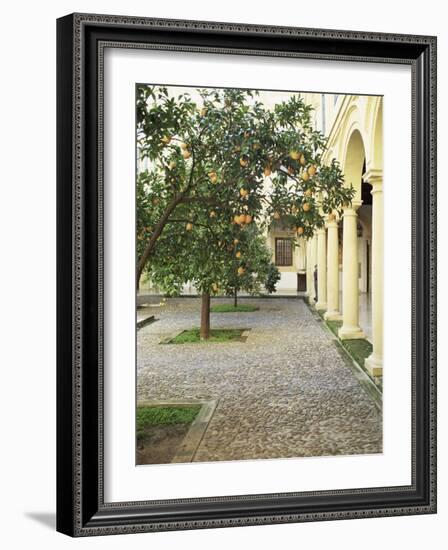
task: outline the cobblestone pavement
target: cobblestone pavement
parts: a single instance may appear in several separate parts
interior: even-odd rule
[[[380,413],[367,393],[359,383],[327,332],[301,299],[262,299],[249,301],[261,307],[258,312],[211,314],[211,328],[249,328],[247,342],[170,345],[159,344],[160,340],[199,325],[200,303],[197,298],[168,300],[164,307],[152,310],[158,321],[138,331],[138,399],[215,399],[219,402],[194,458],[198,462],[223,460],[382,453],[382,421]]]

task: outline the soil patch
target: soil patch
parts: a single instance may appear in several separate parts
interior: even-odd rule
[[[190,427],[191,423],[181,423],[179,424],[153,425],[146,427],[141,430],[141,434],[137,442],[136,457],[136,461],[137,465],[150,464],[162,464],[171,463],[175,455]]]

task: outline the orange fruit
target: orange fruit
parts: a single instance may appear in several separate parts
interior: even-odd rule
[[[302,235],[304,231],[304,228],[302,227],[298,227],[297,229],[297,233],[298,235]]]
[[[240,276],[244,274],[245,270],[242,266],[240,266],[237,271],[238,275],[240,275]]]
[[[213,171],[208,174],[208,175],[210,179],[211,183],[215,184],[218,180],[218,177],[215,171]]]
[[[264,176],[267,177],[271,175],[271,169],[268,167],[267,166],[264,170]]]
[[[296,150],[291,150],[289,154],[290,158],[294,160],[299,160],[300,156],[300,152]]]
[[[245,222],[246,224],[250,224],[251,223],[253,218],[252,217],[250,214],[246,214],[245,218]]]
[[[306,162],[304,155],[302,154],[300,158],[300,162],[303,166],[304,164],[305,166]]]
[[[239,243],[239,239],[234,239],[233,243],[235,244],[235,245]]]
[[[312,195],[312,191],[311,189],[307,189],[304,191],[304,195],[308,197],[311,197]]]
[[[309,176],[307,172],[304,172],[302,175],[302,179],[303,181],[307,181],[309,180]]]
[[[209,218],[213,218],[217,216],[216,215],[215,211],[211,211],[209,215],[211,217]]]
[[[187,150],[184,150],[182,154],[183,158],[186,159],[190,158],[191,156],[191,152]]]
[[[249,161],[247,160],[249,159],[240,158],[240,163],[241,167],[245,167],[247,166]]]
[[[240,194],[242,197],[246,197],[248,195],[248,191],[246,189],[242,188],[240,190]]]
[[[185,150],[186,149],[188,148],[188,144],[183,142],[180,145],[181,149]]]
[[[311,165],[308,169],[308,172],[309,176],[314,176],[317,170],[316,166],[315,165]]]
[[[236,252],[235,256],[238,258],[240,258],[242,255],[240,251],[239,251],[237,252]]]
[[[193,224],[190,222],[189,221],[186,225],[186,229],[187,231],[191,231],[193,228]]]
[[[308,211],[310,210],[310,204],[306,202],[303,205],[303,211],[307,212]]]

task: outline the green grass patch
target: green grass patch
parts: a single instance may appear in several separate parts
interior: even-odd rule
[[[218,304],[211,307],[211,312],[216,313],[221,313],[244,312],[249,312],[258,311],[259,307],[248,304],[240,304],[235,307],[233,304]]]
[[[354,359],[359,365],[364,366],[365,359],[370,356],[373,350],[373,347],[371,343],[365,339],[349,339],[347,340],[342,340],[342,344],[347,350]]]
[[[339,329],[342,325],[342,321],[333,321],[330,320],[326,321],[326,323],[327,325],[333,333],[337,336],[338,336],[338,331]]]
[[[165,406],[161,407],[137,407],[136,421],[137,433],[138,439],[144,435],[144,429],[149,426],[162,425],[167,425],[191,423],[196,417],[201,407],[200,405],[190,405],[192,406],[180,407]]]
[[[316,312],[330,330],[336,337],[340,346],[345,349],[349,356],[370,376],[365,369],[365,359],[371,355],[373,350],[372,344],[366,339],[352,339],[344,340],[340,339],[338,333],[343,324],[343,321],[333,320],[324,320],[324,311],[317,310],[308,304],[309,307],[312,312]],[[382,381],[375,377],[374,382],[382,390]]]
[[[213,343],[220,342],[241,341],[241,337],[244,330],[240,329],[214,329],[210,330],[210,337],[206,340],[201,340],[200,335],[200,329],[193,329],[189,330],[185,330],[165,343],[172,344],[201,343]]]
[[[372,353],[373,348],[371,343],[365,339],[348,339],[346,340],[340,340],[341,344],[348,352],[352,357],[360,366],[364,366],[364,362],[367,357]],[[330,330],[338,337],[338,333],[339,329],[342,325],[342,321],[332,321],[325,321]]]

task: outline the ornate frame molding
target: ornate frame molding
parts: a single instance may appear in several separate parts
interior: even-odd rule
[[[436,37],[252,25],[86,14],[74,14],[58,20],[58,519],[57,530],[73,536],[84,536],[181,529],[188,529],[434,513],[436,507]],[[412,109],[413,127],[412,206],[413,258],[412,281],[413,341],[412,364],[413,435],[412,486],[303,493],[290,493],[160,501],[105,503],[102,478],[102,334],[103,316],[102,227],[103,221],[102,198],[103,59],[104,47],[141,48],[335,60],[407,64],[412,66]],[[96,422],[87,424],[85,417],[96,416]],[[98,115],[98,125],[92,125],[92,113]]]

